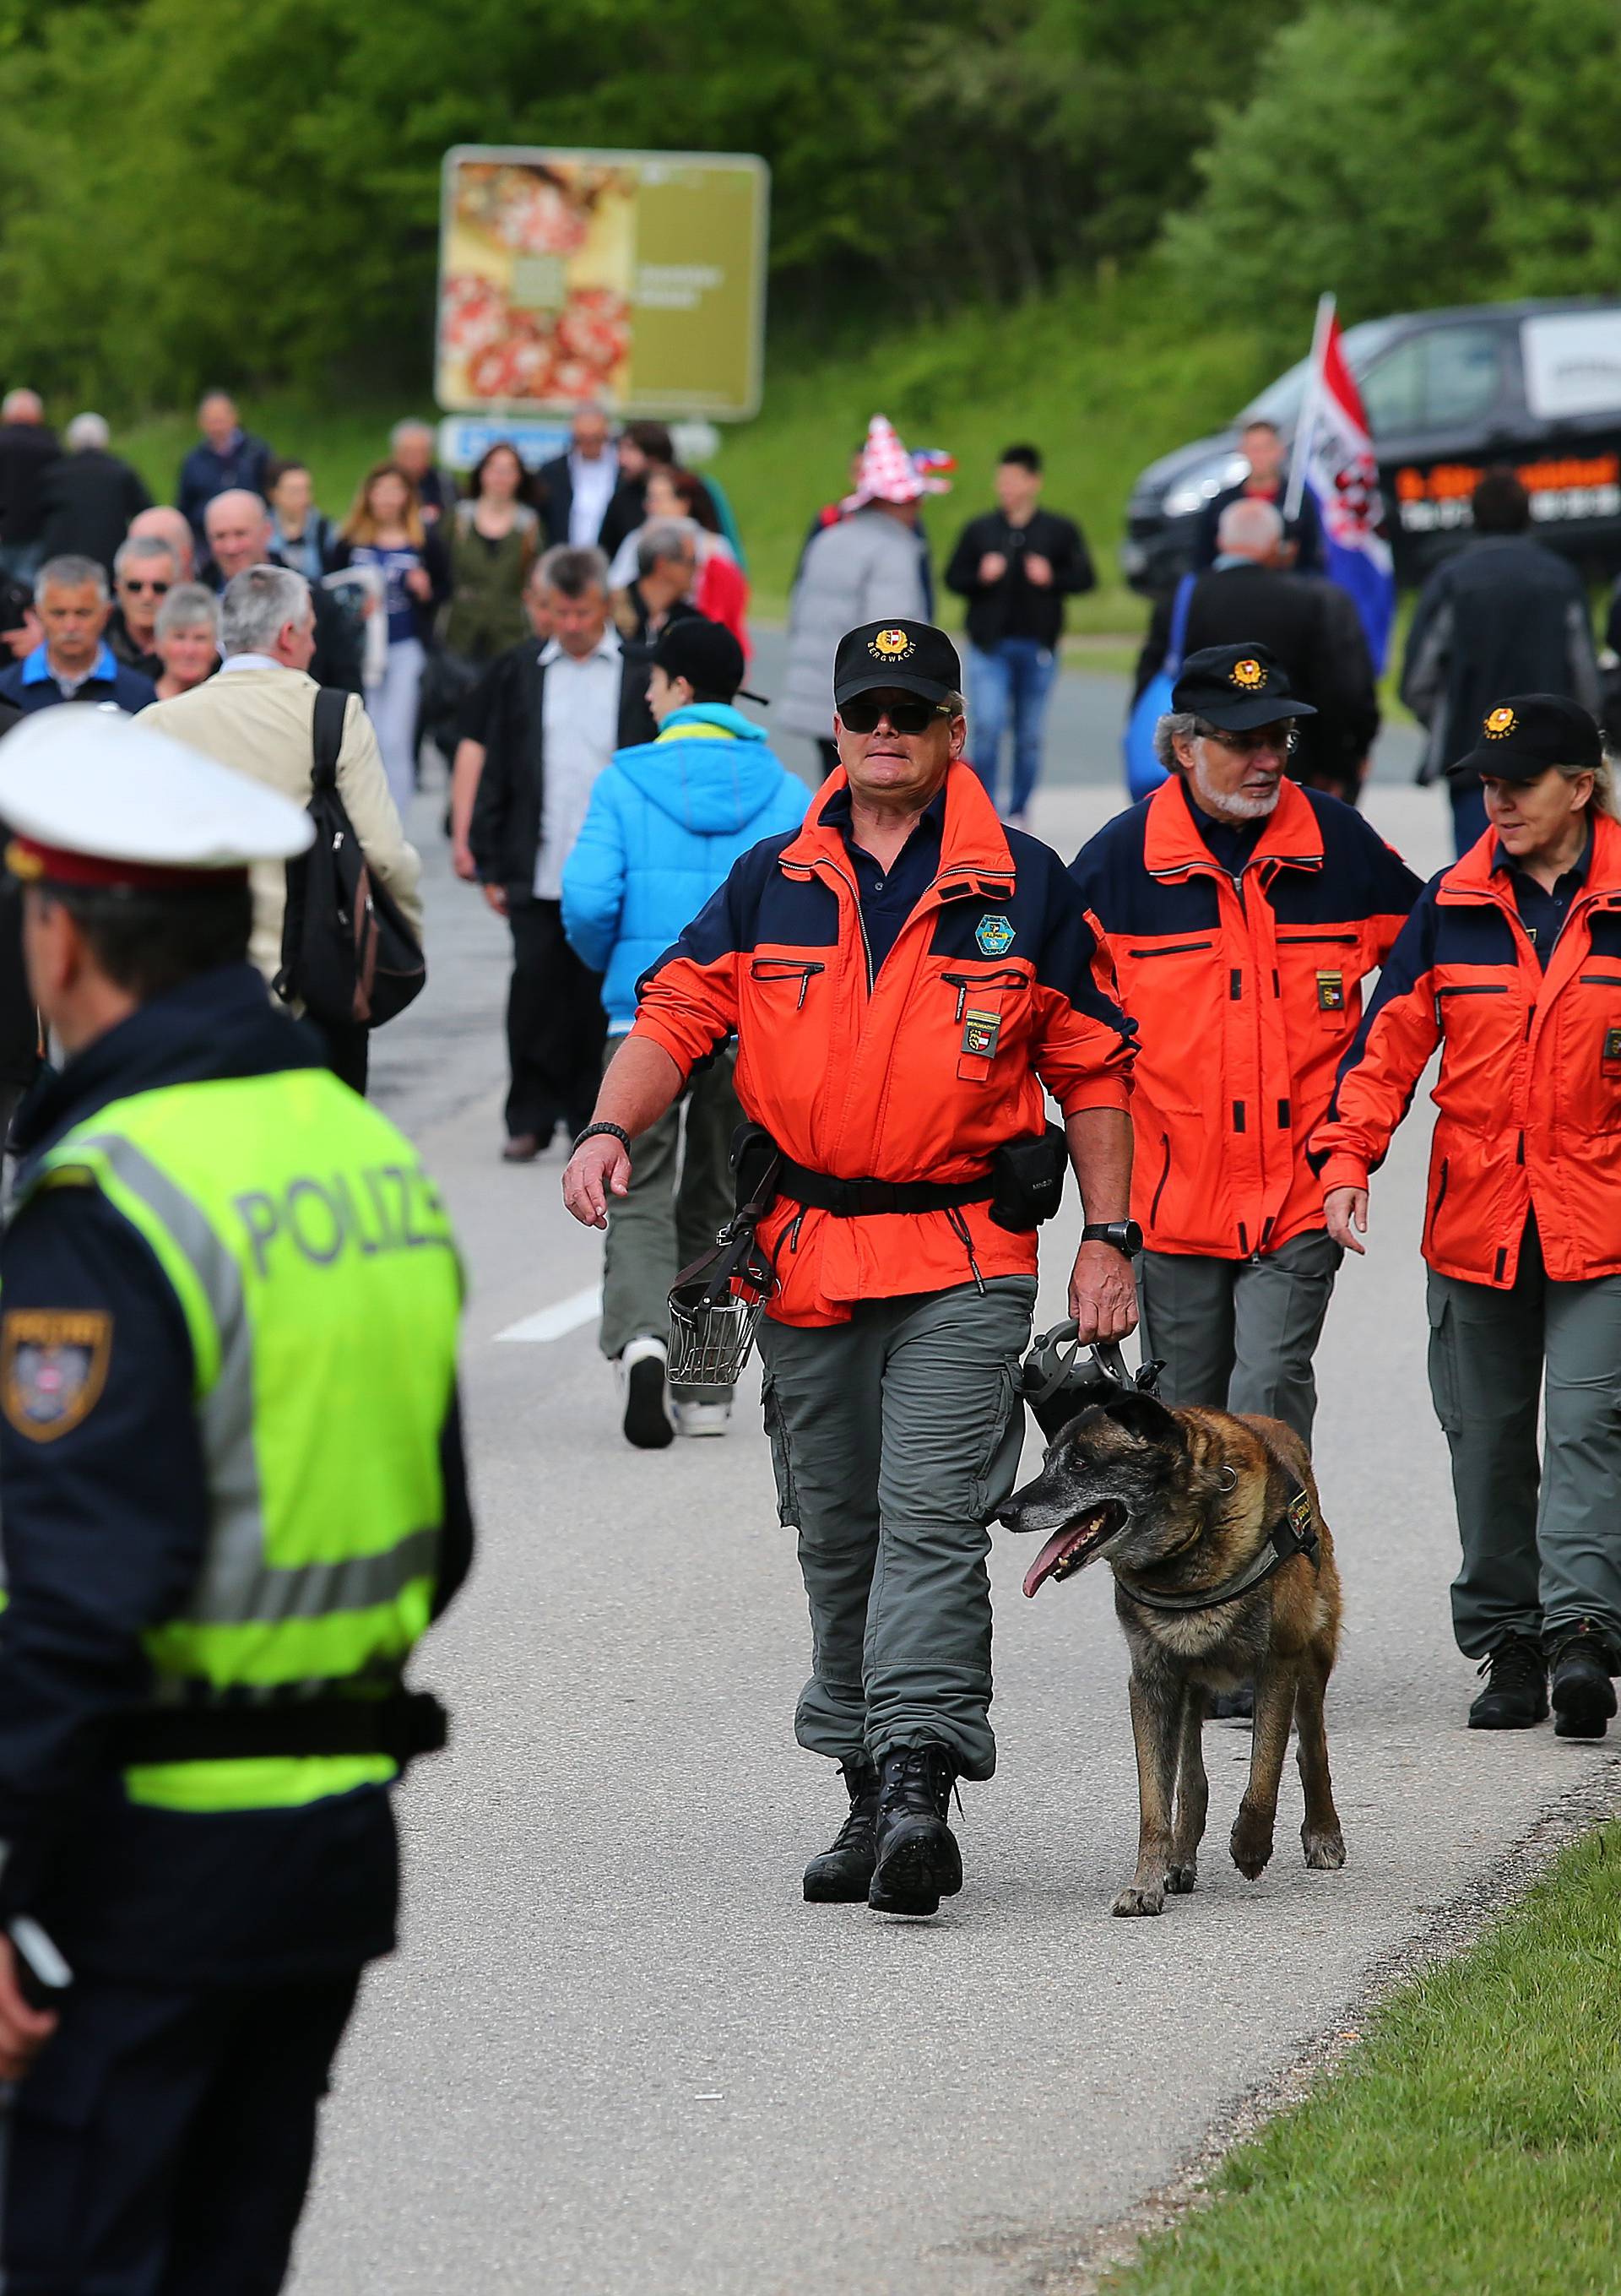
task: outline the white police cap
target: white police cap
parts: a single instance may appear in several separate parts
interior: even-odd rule
[[[308,848],[315,833],[308,816],[283,795],[119,712],[75,703],[36,712],[0,741],[0,816],[13,834],[6,862],[15,876],[83,884],[177,887],[208,873],[242,870],[253,862],[286,860]]]

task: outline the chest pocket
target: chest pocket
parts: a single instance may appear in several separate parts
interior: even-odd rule
[[[1280,930],[1275,936],[1281,967],[1295,988],[1289,1004],[1297,1014],[1304,1004],[1306,1017],[1318,1030],[1336,1037],[1348,1033],[1348,1019],[1360,1012],[1356,991],[1361,968],[1357,962],[1360,936],[1355,931]]]
[[[763,991],[760,1001],[769,1016],[803,1011],[813,983],[827,971],[824,961],[785,957],[757,956],[750,961],[749,978]]]
[[[960,1080],[985,1083],[990,1079],[996,1061],[1015,1036],[1022,1035],[1028,1014],[1030,976],[1017,968],[994,968],[979,971],[954,970],[940,976],[952,1000],[950,1025],[957,1033],[958,1054],[955,1072]]]

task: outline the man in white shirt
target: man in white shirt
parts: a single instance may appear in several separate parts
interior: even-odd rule
[[[596,975],[583,966],[563,936],[561,904],[562,870],[582,827],[596,778],[618,748],[653,738],[646,696],[649,664],[643,653],[623,647],[609,619],[606,566],[601,553],[562,545],[546,553],[536,572],[552,634],[543,646],[518,648],[493,666],[482,701],[485,758],[468,838],[486,899],[510,923],[514,964],[506,1016],[512,1083],[506,1103],[505,1160],[531,1162],[561,1125],[567,1143],[588,1121],[598,1087],[606,1029]]]
[[[598,544],[602,522],[620,477],[607,414],[594,406],[580,408],[572,418],[570,451],[541,466],[536,481],[547,540],[553,544],[567,542],[577,548],[593,548]]]
[[[313,771],[315,702],[319,687],[308,672],[315,642],[310,584],[291,570],[264,563],[240,572],[226,583],[221,599],[222,666],[213,679],[143,713],[159,730],[217,761],[274,787],[300,805],[309,802]],[[338,791],[371,871],[387,889],[420,939],[419,857],[405,839],[387,783],[373,729],[358,696],[348,698],[336,772]],[[254,914],[249,955],[270,981],[281,968],[286,873],[280,864],[264,864],[250,872]],[[367,1031],[358,1028],[328,1031],[332,1067],[358,1091],[365,1086]]]

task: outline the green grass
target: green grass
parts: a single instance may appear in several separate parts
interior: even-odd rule
[[[1464,1956],[1401,1988],[1370,2018],[1353,2053],[1309,2100],[1230,2154],[1216,2183],[1217,2197],[1102,2283],[1109,2296],[1584,2296],[1621,2287],[1617,2226],[1621,2185],[1621,1826],[1609,1825],[1566,1851],[1538,1887]]]
[[[1007,310],[965,309],[937,324],[845,332],[831,345],[801,331],[772,338],[764,410],[756,422],[726,430],[715,468],[735,504],[749,555],[757,614],[781,616],[807,524],[821,504],[847,490],[849,457],[874,412],[888,414],[910,447],[943,447],[957,456],[954,491],[926,506],[937,566],[942,567],[961,522],[992,503],[990,480],[997,452],[1017,439],[1034,439],[1048,458],[1047,501],[1084,525],[1101,576],[1100,590],[1070,608],[1069,627],[1081,636],[1139,637],[1147,609],[1120,581],[1117,562],[1125,500],[1138,471],[1155,456],[1224,422],[1273,369],[1255,335],[1196,322],[1150,269],[1113,283],[1077,285]],[[385,452],[389,427],[402,414],[425,412],[425,400],[332,407],[274,397],[245,401],[245,419],[276,447],[310,463],[322,507],[341,515],[366,464]],[[160,499],[170,498],[180,459],[196,434],[188,414],[147,420],[118,439]],[[1129,666],[1130,646],[1099,649],[1095,667]]]

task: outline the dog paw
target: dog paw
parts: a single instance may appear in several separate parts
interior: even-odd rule
[[[1123,1890],[1113,1903],[1112,1911],[1116,1916],[1127,1917],[1160,1915],[1164,1908],[1164,1889],[1143,1889],[1132,1885]]]
[[[1165,1887],[1172,1894],[1187,1894],[1195,1888],[1197,1867],[1193,1861],[1183,1864],[1173,1864],[1167,1870]]]
[[[1273,1845],[1272,1831],[1251,1825],[1240,1819],[1232,1830],[1230,1847],[1234,1865],[1245,1878],[1252,1881],[1257,1879],[1271,1859]]]
[[[1314,1833],[1303,1829],[1302,1835],[1306,1865],[1309,1870],[1339,1871],[1346,1864],[1346,1848],[1343,1836],[1339,1831]]]

